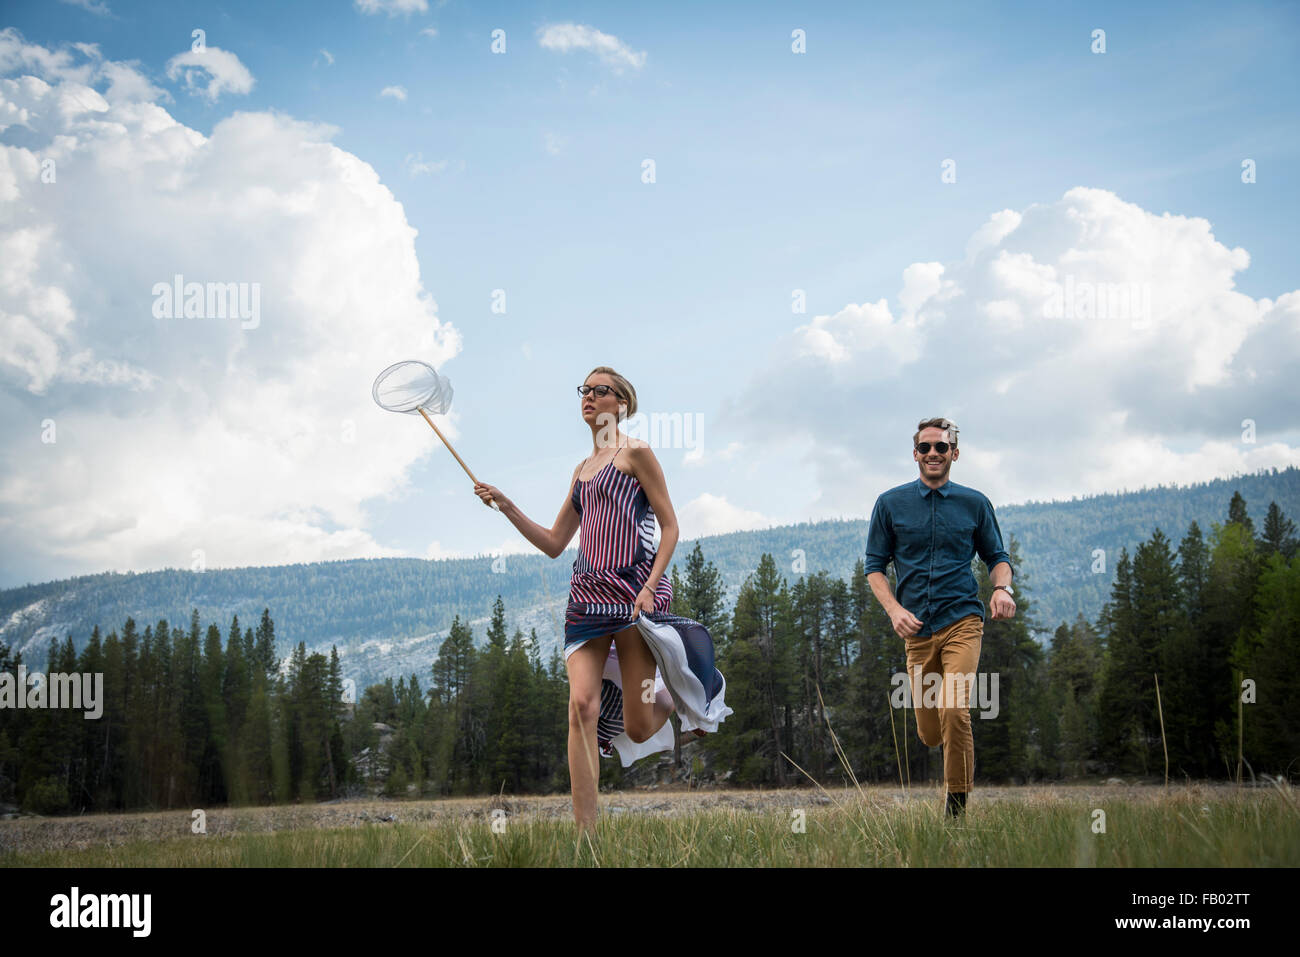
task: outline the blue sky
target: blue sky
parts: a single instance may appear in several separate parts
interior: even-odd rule
[[[643,407],[700,416],[705,448],[690,462],[679,448],[659,451],[684,536],[836,515],[867,516],[878,491],[913,477],[909,436],[920,416],[951,414],[970,448],[953,474],[1005,504],[1296,463],[1300,441],[1279,390],[1297,361],[1293,343],[1297,274],[1299,8],[1293,4],[718,4],[432,3],[392,15],[346,3],[106,3],[107,14],[68,3],[7,3],[3,21],[28,49],[94,44],[102,62],[127,63],[159,93],[151,102],[204,138],[240,110],[336,127],[327,140],[373,169],[413,230],[419,282],[460,342],[440,368],[455,382],[457,449],[482,479],[500,487],[541,523],[552,521],[574,464],[591,450],[572,389],[595,364],[613,364],[636,384]],[[191,528],[176,540],[133,524],[130,495],[51,532],[55,503],[1,495],[7,550],[58,540],[0,568],[1,585],[103,569],[189,564],[187,542],[209,538],[214,566],[376,554],[466,554],[528,547],[502,518],[481,508],[449,454],[436,448],[372,484],[358,484],[355,512],[340,504],[317,462],[298,482],[302,510],[260,495],[236,518],[209,510],[210,497],[176,509]],[[1005,209],[1027,224],[996,240],[1009,255],[1062,264],[1156,263],[1126,277],[1157,286],[1157,334],[1111,355],[1105,334],[1012,323],[972,290],[1020,282],[968,252],[974,233]],[[166,64],[189,48],[193,28],[252,74],[252,89],[197,96]],[[97,340],[116,362],[152,368],[120,330],[135,321],[72,298],[77,327],[99,333],[60,342],[64,357]],[[329,319],[335,348],[394,332],[390,362],[406,357],[395,331],[421,319],[379,307]],[[0,367],[9,410],[57,401],[59,372],[35,387],[21,356]],[[969,301],[939,309],[929,272],[911,312],[900,299],[910,265],[940,263]],[[310,388],[359,397],[354,418],[365,433],[374,360]],[[215,530],[257,516],[295,523],[292,554],[254,535]],[[38,202],[32,216],[73,234],[117,223]],[[2,463],[11,488],[41,486],[16,434]],[[1024,459],[1025,436],[1078,435],[1069,457]],[[17,122],[0,133],[0,144],[41,155],[43,133]],[[160,384],[149,404],[99,427],[129,429],[157,414]],[[1056,345],[1098,372],[1070,382]],[[1150,446],[1153,430],[1166,454],[1149,460],[1110,452]],[[541,39],[555,29],[586,40],[561,50]],[[1,76],[41,75],[30,59],[8,64]],[[405,424],[412,444],[435,440],[419,421]],[[1257,420],[1260,440],[1243,446],[1239,422]],[[494,289],[506,290],[507,314],[490,311]],[[791,313],[794,289],[806,291],[807,313]],[[888,316],[844,310],[885,301]],[[1258,181],[1242,184],[1244,158],[1255,160]],[[806,31],[806,53],[792,53],[792,30]],[[941,182],[943,160],[956,161],[956,183]],[[490,52],[495,29],[505,30],[506,53]],[[1105,54],[1091,52],[1093,30],[1105,30]],[[656,182],[641,182],[643,159],[654,159]],[[1183,300],[1212,304],[1194,322]],[[347,226],[324,217],[316,235]],[[1226,250],[1249,255],[1225,268]],[[143,275],[172,275],[161,261]]]

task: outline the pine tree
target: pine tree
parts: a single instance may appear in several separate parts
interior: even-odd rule
[[[722,764],[736,769],[736,782],[744,784],[775,783],[784,787],[788,778],[786,754],[792,749],[790,720],[791,652],[789,637],[789,594],[771,555],[764,553],[754,574],[748,577],[741,588],[733,615],[727,659],[729,703],[735,713],[728,720],[730,733],[714,746]]]
[[[1204,623],[1202,635],[1204,672],[1197,683],[1204,712],[1201,724],[1213,729],[1214,767],[1223,767],[1225,774],[1235,774],[1237,747],[1237,701],[1241,677],[1233,667],[1232,654],[1240,634],[1255,630],[1257,609],[1255,599],[1261,568],[1256,542],[1247,526],[1235,521],[1214,527],[1210,544],[1210,562],[1207,580]]]
[[[1265,520],[1263,534],[1260,543],[1261,554],[1265,558],[1276,553],[1288,561],[1296,555],[1298,543],[1295,524],[1283,514],[1275,501],[1270,504]]]
[[[1238,490],[1230,501],[1227,523],[1239,525],[1253,538],[1255,533],[1253,523],[1248,513],[1247,504]]]
[[[1088,773],[1089,765],[1096,753],[1096,695],[1098,688],[1097,673],[1101,658],[1100,641],[1095,629],[1080,614],[1072,626],[1061,624],[1054,635],[1048,666],[1048,678],[1052,696],[1059,715],[1059,729],[1057,759],[1062,774],[1072,777],[1081,777]]]
[[[1101,623],[1104,640],[1104,655],[1099,703],[1099,727],[1100,749],[1104,760],[1116,771],[1143,770],[1148,753],[1142,719],[1143,712],[1141,676],[1152,662],[1146,661],[1138,642],[1133,604],[1133,566],[1126,549],[1122,549],[1116,565],[1110,600],[1103,609]]]
[[[234,616],[227,642],[222,680],[222,699],[227,730],[223,762],[227,787],[228,800],[237,804],[249,803],[253,789],[245,761],[247,712],[252,692],[248,662],[245,658],[245,642],[236,616]]]
[[[1236,708],[1236,696],[1244,694],[1246,681],[1253,687],[1253,702],[1240,707],[1243,718],[1243,759],[1255,774],[1264,773],[1294,778],[1295,755],[1300,754],[1300,693],[1293,678],[1296,660],[1300,660],[1300,556],[1285,562],[1276,554],[1261,573],[1256,593],[1257,621],[1243,630],[1233,648],[1231,664],[1241,681],[1233,687],[1233,704]]]
[[[269,608],[264,608],[263,614],[256,633],[254,659],[268,677],[272,677],[278,672],[279,664],[276,648],[274,626],[269,614]]]
[[[992,580],[984,563],[978,563],[977,581],[979,598],[986,611],[977,673],[989,675],[985,686],[992,695],[991,674],[998,674],[998,718],[985,720],[974,707],[971,715],[977,773],[987,779],[1034,779],[1046,770],[1047,759],[1035,743],[1035,727],[1044,710],[1043,698],[1047,695],[1045,676],[1040,675],[1043,651],[1032,635],[1033,608],[1030,596],[1031,579],[1020,558],[1019,543],[1013,535],[1006,541],[1012,567],[1017,570],[1015,588],[1016,615],[1012,618],[994,620],[987,611],[992,592]]]
[[[674,566],[674,612],[698,622],[709,631],[717,649],[721,650],[725,643],[728,623],[724,604],[725,592],[721,574],[713,563],[705,560],[700,544],[696,541],[685,562],[685,579],[679,582]]]
[[[200,692],[205,720],[206,733],[202,742],[202,756],[199,768],[201,795],[205,803],[225,803],[229,799],[225,769],[223,762],[229,738],[229,730],[223,693],[224,663],[220,631],[215,624],[210,624],[206,632],[200,669]]]

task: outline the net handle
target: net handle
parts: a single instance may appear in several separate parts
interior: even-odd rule
[[[418,411],[438,436],[467,474],[477,485],[479,482],[470,469],[436,426],[432,420],[422,407],[417,407]],[[500,512],[500,508],[496,502],[490,499],[489,503],[494,510]]]

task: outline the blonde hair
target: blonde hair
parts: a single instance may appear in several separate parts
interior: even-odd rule
[[[935,428],[944,430],[947,434],[947,441],[953,446],[958,445],[958,428],[950,419],[940,417],[922,420],[918,425],[918,429],[913,438],[914,447],[917,443],[921,432],[928,428]]]
[[[606,375],[613,380],[615,393],[626,405],[626,409],[620,413],[620,421],[627,417],[635,414],[637,409],[637,402],[635,389],[629,381],[612,368],[607,366],[598,366],[591,371],[586,378],[598,373]]]

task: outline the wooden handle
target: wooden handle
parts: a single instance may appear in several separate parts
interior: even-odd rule
[[[437,427],[429,416],[422,407],[417,407],[417,409],[425,420],[435,432],[471,479],[478,485],[478,481],[466,464]],[[495,501],[490,499],[489,502],[492,508],[499,512],[500,508]]]

